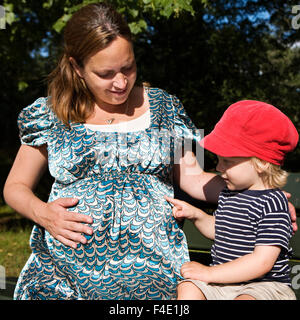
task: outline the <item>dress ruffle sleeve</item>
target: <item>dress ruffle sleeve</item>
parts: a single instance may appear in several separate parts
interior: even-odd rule
[[[197,129],[184,108],[183,105],[177,97],[173,96],[173,98],[174,116],[174,132],[177,139],[184,139],[191,140],[197,142],[201,141],[201,130]]]
[[[48,99],[43,97],[37,99],[34,103],[24,108],[20,113],[18,117],[19,136],[22,144],[33,146],[40,146],[47,143],[51,129],[54,124],[54,119],[52,111],[49,108],[47,104]]]

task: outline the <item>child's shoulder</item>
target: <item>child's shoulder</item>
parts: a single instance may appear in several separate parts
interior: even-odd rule
[[[288,212],[288,202],[284,192],[277,188],[274,189],[260,190],[247,190],[246,194],[255,198],[256,198],[255,201],[264,207],[264,211],[267,213],[268,212]]]
[[[267,212],[288,211],[288,203],[287,199],[285,195],[281,190],[277,188],[273,189],[261,190],[251,190],[233,191],[226,188],[222,190],[220,195],[220,199],[231,199],[235,201],[238,200],[242,202],[248,203],[251,207],[255,207],[263,209]]]
[[[287,198],[283,192],[279,189],[271,189],[265,191],[269,191],[262,196],[262,198],[266,203],[267,204],[266,209],[270,212],[289,212],[288,206],[288,202]]]

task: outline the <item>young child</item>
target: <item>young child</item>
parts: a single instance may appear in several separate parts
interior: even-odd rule
[[[287,174],[280,167],[283,163],[285,154],[291,151],[296,147],[298,140],[298,133],[291,121],[280,111],[271,105],[257,101],[248,100],[235,103],[228,108],[212,132],[201,140],[200,145],[218,156],[218,163],[217,168],[227,185],[220,194],[217,208],[213,215],[209,215],[183,201],[166,197],[169,202],[173,204],[173,215],[178,219],[187,218],[193,221],[198,230],[206,237],[215,240],[211,250],[212,260],[212,266],[206,266],[196,262],[186,262],[181,269],[181,274],[186,279],[179,283],[177,289],[178,299],[210,299],[214,300],[249,299],[271,300],[280,299],[296,299],[290,284],[288,260],[291,252],[289,241],[292,235],[292,229],[287,199],[280,189],[286,182]]]

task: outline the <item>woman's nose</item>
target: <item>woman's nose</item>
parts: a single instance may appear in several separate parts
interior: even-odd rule
[[[122,73],[118,73],[120,74],[117,74],[114,80],[114,87],[118,89],[121,89],[122,90],[126,88],[128,81],[126,77],[126,75],[125,77]]]

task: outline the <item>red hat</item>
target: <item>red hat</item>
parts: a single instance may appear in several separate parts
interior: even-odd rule
[[[285,154],[292,151],[297,145],[299,136],[295,127],[289,118],[279,110],[273,106],[263,102],[251,100],[244,100],[233,104],[227,109],[211,133],[206,136],[200,141],[200,145],[204,148],[220,156],[227,157],[255,157],[279,165],[283,165]]]

